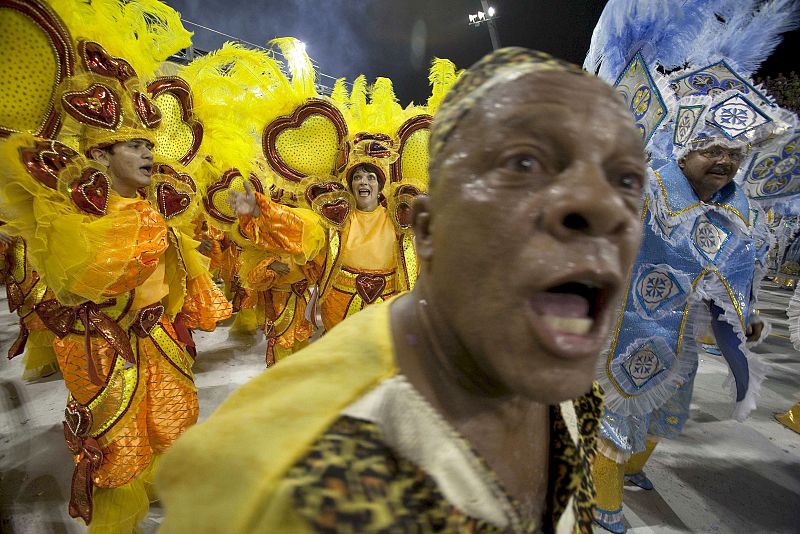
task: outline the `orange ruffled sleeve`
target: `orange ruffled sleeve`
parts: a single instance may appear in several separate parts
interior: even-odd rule
[[[318,255],[325,245],[326,241],[325,231],[316,214],[310,210],[299,208],[291,208],[274,202],[266,196],[256,193],[256,201],[261,211],[260,217],[245,216],[239,217],[239,226],[243,234],[258,247],[279,253],[291,255],[295,263],[301,266]]]
[[[107,215],[92,220],[86,217],[66,217],[52,220],[47,241],[49,252],[43,262],[48,284],[62,301],[68,304],[70,294],[97,302],[126,292],[142,284],[158,268],[159,260],[168,246],[166,225],[160,215],[144,200],[122,198],[111,194]]]
[[[211,280],[210,276],[198,276],[187,281],[187,292],[182,310],[186,318],[186,324],[188,328],[213,331],[218,323],[230,317],[232,313],[232,306],[219,289]]]
[[[214,330],[216,324],[230,317],[232,313],[232,306],[221,291],[212,280],[208,270],[209,259],[196,251],[198,242],[178,232],[175,236],[186,273],[186,291],[180,311],[185,315],[185,323],[188,328],[199,329],[209,331]]]

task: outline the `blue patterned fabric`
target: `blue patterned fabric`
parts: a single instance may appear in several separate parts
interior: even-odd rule
[[[700,201],[676,163],[670,161],[656,172],[646,207],[644,237],[619,321],[599,378],[605,390],[606,402],[601,434],[624,452],[632,454],[644,450],[647,433],[669,438],[678,435],[688,417],[694,376],[697,368],[697,355],[693,332],[696,324],[706,316],[725,324],[715,325],[715,330],[726,335],[721,345],[738,386],[737,400],[744,398],[748,384],[748,362],[739,345],[744,343],[744,327],[748,318],[756,261],[764,252],[757,250],[752,224],[753,216],[747,197],[734,182],[726,186],[707,202]]]

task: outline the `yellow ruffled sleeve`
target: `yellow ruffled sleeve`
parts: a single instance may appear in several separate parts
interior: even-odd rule
[[[243,216],[239,218],[239,226],[243,234],[252,241],[255,246],[279,253],[291,255],[296,264],[302,265],[316,257],[326,244],[326,233],[317,216],[313,211],[301,208],[291,208],[274,202],[264,195],[256,193],[256,200],[261,212],[260,217]]]

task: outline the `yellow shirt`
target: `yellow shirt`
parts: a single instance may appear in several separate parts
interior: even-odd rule
[[[162,255],[156,269],[136,290],[131,310],[137,310],[160,301],[169,294],[170,289],[166,279],[165,257]]]
[[[356,210],[351,215],[343,246],[341,257],[341,266],[358,271],[389,272],[396,268],[394,250],[397,239],[393,225],[385,208],[380,206],[371,212],[367,212]]]

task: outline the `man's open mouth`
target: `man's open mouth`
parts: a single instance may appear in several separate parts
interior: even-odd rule
[[[534,327],[537,331],[540,341],[552,352],[565,357],[576,358],[597,354],[605,340],[609,298],[614,294],[615,284],[601,280],[578,279],[555,285],[530,297],[529,304],[533,317]]]
[[[720,166],[715,166],[709,170],[708,174],[715,176],[724,177],[728,177],[730,174],[730,169],[726,167]]]
[[[145,165],[140,167],[140,171],[148,176],[150,176],[152,173],[152,165]]]
[[[361,197],[367,197],[371,196],[372,192],[369,188],[359,188],[357,192],[358,196]]]

